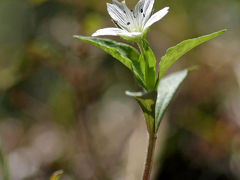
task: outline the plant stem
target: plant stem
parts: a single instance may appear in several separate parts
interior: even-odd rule
[[[147,151],[147,155],[145,163],[145,167],[143,176],[143,180],[149,180],[150,178],[152,166],[152,164],[154,153],[155,146],[157,138],[157,137],[156,133],[149,133],[148,147]]]

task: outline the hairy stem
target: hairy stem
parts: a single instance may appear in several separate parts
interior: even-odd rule
[[[154,153],[155,146],[157,138],[157,135],[154,133],[149,133],[148,147],[147,151],[147,155],[145,163],[145,167],[143,176],[143,180],[149,180],[150,178],[152,166],[152,164]]]

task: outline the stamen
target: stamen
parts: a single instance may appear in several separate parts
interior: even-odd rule
[[[143,9],[141,9],[140,12],[143,13]]]
[[[122,11],[125,13],[126,15],[126,11]]]
[[[130,22],[127,22],[127,25],[130,25]]]
[[[145,17],[145,14],[143,14],[143,17]]]

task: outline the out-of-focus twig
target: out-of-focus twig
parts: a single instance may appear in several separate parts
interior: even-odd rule
[[[0,139],[0,161],[3,179],[3,180],[7,180],[11,179],[9,177],[9,172],[7,162],[6,155],[3,153],[1,141]]]

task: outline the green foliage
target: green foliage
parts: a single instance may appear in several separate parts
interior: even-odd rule
[[[147,89],[146,83],[145,82],[143,73],[141,69],[141,63],[140,65],[139,61],[134,61],[132,65],[133,72],[135,77],[140,85],[145,89]],[[141,55],[139,58],[140,61],[141,57]]]
[[[148,132],[150,133],[154,131],[155,107],[155,100],[157,96],[157,95],[156,91],[146,92],[148,93],[140,92],[134,92],[126,91],[126,95],[127,95],[131,96],[135,98],[139,104],[142,110],[143,111],[147,126]]]
[[[140,45],[142,53],[140,56],[139,60],[141,71],[142,72],[144,81],[146,85],[146,89],[148,90],[152,90],[155,88],[156,78],[156,60],[155,56],[148,43],[146,40],[142,40],[141,44]]]
[[[159,83],[157,89],[157,93],[156,91],[144,92],[132,92],[126,91],[126,94],[135,98],[143,111],[149,133],[155,132],[155,134],[158,130],[160,123],[167,108],[169,104],[173,98],[176,92],[183,81],[187,76],[189,71],[193,69],[186,69],[181,71],[173,73],[162,79]]]
[[[93,37],[79,36],[73,36],[77,39],[82,41],[87,42],[97,47],[102,49],[106,52],[111,55],[118,60],[133,72],[138,82],[143,88],[147,89],[146,80],[145,82],[144,76],[145,70],[142,71],[141,68],[139,61],[141,58],[138,51],[133,47],[129,45],[122,43],[121,43],[106,39]],[[146,46],[147,53],[149,51]]]
[[[159,71],[158,82],[156,76],[156,59],[153,52],[150,47],[147,41],[144,39],[139,40],[138,43],[141,52],[140,56],[136,49],[126,44],[120,43],[110,40],[93,37],[73,36],[78,39],[89,43],[102,49],[117,59],[127,67],[133,72],[136,78],[139,83],[147,92],[131,92],[127,91],[126,94],[135,98],[143,111],[146,120],[147,128],[150,133],[157,132],[161,121],[166,110],[173,97],[180,85],[187,76],[190,69],[183,70],[172,74],[162,79],[161,79],[170,66],[176,62],[182,56],[195,47],[207,41],[216,37],[227,30],[223,30],[211,34],[192,39],[186,40],[182,42],[175,46],[168,49],[165,56],[162,57],[159,66]]]
[[[175,46],[168,49],[165,56],[162,57],[160,62],[159,65],[159,80],[173,63],[174,63],[181,57],[195,47],[203,43],[216,37],[226,31],[227,30],[223,30],[207,35],[192,39],[186,40],[182,42]]]
[[[186,69],[181,71],[173,73],[162,79],[160,81],[157,88],[157,96],[155,110],[156,114],[155,115],[155,133],[158,130],[160,123],[167,108],[172,99],[173,99],[174,95],[179,87],[183,81],[187,76],[189,71],[189,69]]]
[[[127,67],[131,70],[132,70],[132,62],[134,61],[138,61],[139,55],[138,51],[134,48],[133,47],[123,43],[121,43],[106,39],[93,37],[79,36],[75,35],[77,36],[74,36],[76,39],[87,42],[99,48],[100,48],[111,55],[118,60]]]

